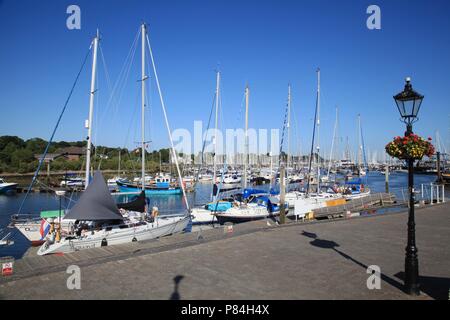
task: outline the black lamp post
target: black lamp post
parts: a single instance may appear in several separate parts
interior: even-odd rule
[[[414,214],[415,196],[413,171],[414,159],[411,157],[407,159],[408,167],[409,208],[407,241],[405,263],[405,289],[408,294],[415,295],[419,295],[420,293],[419,285],[418,262],[417,248],[415,242],[415,221]],[[395,101],[399,110],[401,116],[401,120],[407,125],[406,136],[413,134],[412,125],[418,119],[417,116],[424,96],[414,91],[411,84],[411,79],[408,77],[403,91],[400,93],[394,96]]]

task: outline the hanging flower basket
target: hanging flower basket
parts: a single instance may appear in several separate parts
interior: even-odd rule
[[[428,138],[428,141],[415,134],[410,134],[410,135],[402,137],[399,136],[394,138],[394,140],[386,145],[385,148],[386,152],[392,157],[400,159],[410,159],[421,160],[424,156],[431,157],[435,153],[435,149],[431,142],[432,138]]]

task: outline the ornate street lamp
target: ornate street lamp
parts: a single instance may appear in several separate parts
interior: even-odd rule
[[[418,93],[412,89],[411,80],[409,77],[407,77],[405,86],[403,91],[396,95],[394,97],[396,103],[402,119],[401,120],[407,124],[407,134],[412,132],[412,124],[418,119],[417,117],[421,104],[423,100],[424,96]]]
[[[419,285],[418,262],[417,248],[415,242],[415,221],[414,214],[415,196],[413,171],[414,159],[411,157],[407,159],[408,167],[409,210],[407,241],[405,263],[405,289],[408,294],[415,295],[419,295],[420,293]],[[403,91],[396,95],[394,97],[396,103],[401,116],[401,120],[407,125],[406,136],[413,134],[412,128],[412,124],[419,119],[417,117],[424,96],[418,93],[412,89],[411,79],[408,77]]]

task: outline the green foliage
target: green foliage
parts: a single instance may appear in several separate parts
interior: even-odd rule
[[[24,173],[33,172],[37,169],[38,163],[37,155],[43,154],[48,142],[40,138],[33,138],[25,141],[18,137],[14,136],[0,136],[0,172]],[[120,153],[120,163],[121,171],[134,171],[139,172],[141,169],[141,150],[130,151],[125,148],[112,148],[105,146],[95,146],[91,162],[94,169],[109,170],[118,170],[119,164],[119,151]],[[64,157],[58,157],[49,164],[52,171],[72,171],[85,170],[86,159],[83,155],[79,160],[69,160]],[[158,172],[160,169],[160,154],[162,165],[167,164],[169,160],[170,149],[162,149],[158,151],[146,152],[146,169],[150,172]],[[60,149],[73,146],[82,147],[87,146],[86,141],[81,141],[71,142],[62,141],[58,142],[52,142],[47,153],[57,153]],[[41,170],[46,171],[46,164],[44,164]]]

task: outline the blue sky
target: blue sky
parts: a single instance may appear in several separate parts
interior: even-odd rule
[[[116,80],[141,22],[146,21],[172,129],[181,128],[192,130],[194,120],[207,121],[215,86],[215,70],[219,64],[222,74],[223,94],[222,127],[233,128],[243,126],[242,100],[246,82],[250,87],[250,128],[280,128],[283,121],[288,82],[292,84],[292,102],[295,119],[292,123],[292,148],[295,152],[299,143],[304,154],[309,148],[314,114],[317,66],[321,68],[322,105],[321,110],[321,150],[330,151],[336,104],[340,109],[340,136],[349,138],[351,147],[356,147],[357,113],[361,114],[366,147],[379,152],[392,137],[404,133],[392,96],[403,89],[405,76],[411,76],[414,89],[426,96],[414,131],[425,136],[434,136],[437,129],[448,149],[449,136],[450,44],[450,2],[445,0],[421,1],[396,0],[386,1],[305,1],[232,0],[224,1],[189,0],[159,1],[108,1],[104,0],[86,1],[46,1],[0,0],[0,109],[2,113],[0,135],[18,135],[24,138],[39,137],[48,139],[83,58],[98,27],[102,36],[101,46],[112,83]],[[119,107],[108,106],[109,92],[103,63],[99,55],[98,88],[94,142],[111,146],[133,147],[140,138],[139,115],[139,95],[140,52],[138,50]],[[88,113],[90,72],[90,60],[82,75],[56,136],[56,140],[80,140],[85,137],[84,122]],[[156,90],[152,81],[147,125],[153,148],[166,147],[168,140]],[[75,3],[81,7],[81,30],[67,30],[66,25],[66,7]],[[371,3],[381,7],[381,30],[369,30],[366,26],[366,9]]]

